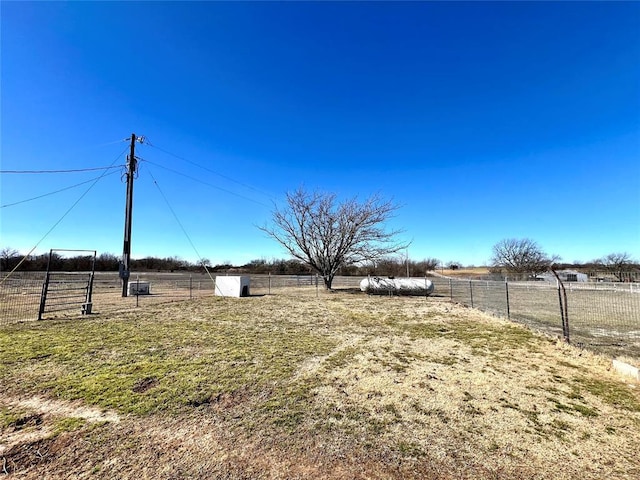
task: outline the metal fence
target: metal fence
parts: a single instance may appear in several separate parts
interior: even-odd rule
[[[598,351],[613,357],[622,355],[640,359],[640,283],[566,283],[569,337],[572,344]],[[563,337],[563,326],[557,285],[544,282],[511,282],[484,280],[465,280],[434,277],[435,298],[467,305],[527,325],[532,328],[557,336]],[[150,295],[122,297],[121,281],[116,273],[96,273],[93,288],[93,314],[129,310],[136,307],[215,295],[214,284],[207,274],[141,272],[132,274],[130,281],[150,282]],[[37,319],[45,274],[41,272],[21,272],[7,279],[0,286],[0,325]],[[278,293],[294,287],[323,289],[322,279],[314,275],[250,275],[250,294],[255,295]],[[337,288],[357,288],[363,277],[336,277],[333,285]],[[79,303],[66,312],[56,312],[44,318],[56,318],[78,316],[83,306]]]
[[[0,286],[0,324],[14,323],[21,321],[36,320],[38,316],[42,291],[46,275],[46,272],[24,272],[5,278],[3,282]]]
[[[150,295],[132,295],[122,298],[122,285],[117,273],[107,272],[96,272],[93,283],[92,313],[102,313],[127,310],[136,307],[204,297],[214,295],[214,282],[207,274],[193,273],[161,273],[149,272],[133,273],[129,279],[130,283],[150,282]],[[0,325],[38,319],[42,291],[46,272],[17,272],[0,284]],[[250,275],[250,294],[255,295],[268,294],[294,287],[323,288],[322,279],[314,275],[270,275]],[[82,311],[82,301],[70,302],[63,308],[47,309],[41,319],[60,318],[78,316]],[[342,277],[333,283],[338,287],[357,287],[361,278],[349,277]]]
[[[536,330],[562,337],[566,335],[572,344],[603,353],[613,357],[622,355],[640,359],[640,283],[566,283],[568,332],[563,332],[560,286],[549,282],[511,282],[433,278],[437,296],[524,324]]]

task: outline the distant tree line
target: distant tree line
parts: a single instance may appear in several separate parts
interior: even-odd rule
[[[530,239],[504,239],[494,245],[489,271],[494,274],[508,275],[524,278],[534,278],[538,275],[548,271],[552,268],[556,270],[573,269],[585,273],[592,278],[606,277],[621,282],[637,279],[640,269],[640,264],[626,252],[609,254],[604,257],[584,263],[562,263],[559,256],[546,254],[538,243]]]
[[[11,248],[1,248],[0,253],[0,270],[4,272],[13,270],[22,260],[18,271],[43,271],[47,269],[47,265],[51,260],[51,269],[58,271],[87,271],[92,269],[93,256],[83,255],[67,257],[53,252],[50,259],[49,253],[29,256],[23,261],[23,255]],[[189,270],[193,271],[204,268],[199,264],[194,264],[176,257],[157,258],[152,256],[130,261],[132,269],[143,271],[170,271]],[[110,253],[103,253],[95,257],[95,271],[119,271],[120,257]]]
[[[529,278],[548,270],[551,265],[557,270],[572,269],[588,274],[590,278],[601,278],[619,281],[637,281],[640,276],[640,264],[627,253],[615,253],[587,262],[578,262],[570,263],[560,262],[557,256],[551,256],[544,253],[538,244],[528,239],[521,240],[503,240],[495,245],[490,270],[495,275],[507,275],[511,278]],[[202,263],[193,263],[174,256],[161,258],[157,257],[147,257],[131,260],[132,271],[181,272],[204,272],[204,264],[211,273],[294,275],[316,275],[309,265],[297,259],[255,259],[243,265],[234,265],[229,262],[212,265],[208,259],[203,259]],[[463,267],[459,262],[441,262],[436,258],[428,258],[421,260],[413,260],[398,255],[381,258],[375,261],[341,266],[336,275],[357,276],[371,276],[418,277],[443,267],[454,270]],[[92,256],[82,256],[66,257],[54,253],[51,259],[51,269],[58,271],[87,271],[91,269]],[[12,271],[24,257],[16,249],[8,248],[0,248],[0,272]],[[95,258],[95,271],[115,272],[119,270],[120,257],[110,253],[102,253]],[[19,267],[18,271],[46,271],[49,260],[49,254],[30,255]]]
[[[631,255],[625,252],[619,252],[610,254],[604,257],[587,262],[583,264],[577,264],[576,267],[591,277],[597,277],[602,273],[606,273],[613,276],[616,280],[621,282],[626,281],[637,281],[640,271],[640,263],[632,258]]]
[[[387,257],[379,260],[358,265],[344,265],[337,270],[337,275],[354,276],[365,276],[369,275],[386,276],[407,276],[407,272],[412,276],[423,276],[437,267],[439,263],[438,259],[431,258],[418,261],[409,260],[399,257]],[[252,261],[241,267],[232,267],[233,270],[242,272],[260,274],[316,274],[306,263],[294,259],[269,261],[261,259]]]
[[[165,258],[147,257],[131,260],[132,271],[183,272],[204,272],[204,265],[213,273],[234,273],[288,275],[308,275],[315,274],[308,265],[298,259],[255,259],[243,265],[234,265],[229,262],[212,265],[208,259],[203,259],[203,263],[193,263],[174,256]],[[348,275],[363,276],[367,275],[390,276],[406,276],[408,271],[410,276],[423,276],[428,272],[435,269],[439,264],[439,259],[429,258],[418,261],[411,260],[401,257],[389,257],[360,265],[344,265],[338,270],[338,275]],[[67,257],[54,253],[51,258],[51,268],[56,271],[87,271],[91,269],[93,256],[79,256]],[[0,251],[0,271],[5,272],[13,270],[24,257],[17,250],[3,247]],[[103,253],[95,257],[95,271],[115,272],[119,270],[120,257],[110,253]],[[46,271],[50,254],[32,255],[25,259],[17,270],[21,271]]]

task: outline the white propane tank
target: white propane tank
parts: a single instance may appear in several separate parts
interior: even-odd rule
[[[361,291],[374,294],[387,294],[410,295],[428,295],[434,292],[434,283],[425,278],[391,278],[369,277],[364,279],[360,283],[360,287]]]

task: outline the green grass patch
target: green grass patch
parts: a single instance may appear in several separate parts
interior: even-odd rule
[[[323,362],[324,369],[332,369],[341,368],[348,365],[353,360],[355,356],[362,352],[362,348],[358,346],[350,346],[344,348],[333,354]]]
[[[563,403],[558,400],[554,398],[550,397],[548,401],[554,404],[554,410],[559,412],[563,412],[573,414],[574,412],[579,413],[583,416],[588,417],[595,417],[599,415],[597,409],[576,403],[575,402]]]
[[[275,391],[270,398],[259,407],[260,414],[258,418],[267,418],[267,421],[290,432],[294,431],[302,422],[313,417],[313,410],[310,406],[313,387],[317,385],[317,381],[310,379],[304,379],[288,385]],[[251,428],[257,427],[257,425],[251,424]]]
[[[33,415],[29,414],[26,410],[6,407],[0,407],[0,429],[13,428],[19,427],[29,422],[29,418],[34,417]]]
[[[397,451],[401,454],[405,456],[419,458],[423,457],[426,455],[424,451],[421,446],[413,442],[408,442],[402,441],[397,444]]]
[[[637,394],[634,392],[624,383],[585,377],[577,377],[572,379],[572,383],[582,389],[599,398],[610,405],[632,412],[640,412],[640,401]]]
[[[275,383],[290,378],[303,360],[311,356],[327,355],[335,345],[331,339],[317,334],[304,326],[242,322],[237,312],[215,312],[204,318],[185,319],[179,304],[141,312],[135,317],[126,315],[105,320],[91,318],[68,321],[52,321],[6,326],[0,332],[0,359],[4,388],[20,385],[22,393],[47,393],[63,399],[76,400],[125,413],[146,414],[156,411],[176,411],[204,402],[221,394],[249,388],[248,397]]]
[[[413,338],[424,338],[429,339],[443,337],[451,339],[470,346],[474,354],[482,355],[483,354],[499,352],[503,350],[517,348],[525,348],[529,350],[535,350],[535,344],[540,340],[532,332],[518,325],[492,325],[485,322],[461,321],[455,321],[444,325],[421,323],[410,323],[400,324],[397,328],[405,331]]]
[[[70,417],[66,417],[58,419],[54,422],[53,429],[53,435],[56,436],[62,433],[75,431],[85,426],[87,422],[84,418]]]

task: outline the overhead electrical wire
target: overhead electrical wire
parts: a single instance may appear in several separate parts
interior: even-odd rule
[[[102,178],[118,172],[106,173],[110,170],[126,167],[126,165],[112,165],[127,151],[128,145],[114,160],[111,165],[104,167],[98,167],[79,169],[57,170],[0,170],[0,174],[43,174],[72,173],[103,170],[102,174],[92,179],[52,192],[17,202],[0,206],[2,208],[17,205],[48,196],[88,183],[93,182],[67,210],[62,216],[44,235],[36,244],[0,282],[0,285],[16,271],[41,243],[62,221]],[[144,143],[167,154],[210,172],[225,179],[273,199],[273,196],[250,185],[232,178],[185,158],[153,145],[146,138]],[[147,163],[202,184],[263,206],[270,207],[264,203],[204,181],[178,171],[150,161],[136,157],[142,162]],[[165,202],[200,260],[211,280],[215,282],[197,249],[160,188],[150,169],[146,167],[148,171]],[[124,141],[120,140],[104,144],[108,145]]]
[[[203,260],[203,258],[200,254],[183,225],[180,221],[177,215],[174,210],[171,206],[167,198],[160,187],[157,181],[150,170],[147,166],[147,170],[152,178],[154,184],[171,212],[174,218],[182,230],[201,263],[206,272],[213,283],[215,289],[215,281],[209,270]]]
[[[106,167],[98,167],[78,169],[56,170],[0,170],[0,174],[45,174],[68,173],[72,173],[92,171],[103,170],[108,170],[112,169],[125,167],[127,165],[120,165],[112,166],[114,165]]]
[[[113,171],[104,175],[90,179],[80,183],[73,185],[51,192],[34,197],[23,200],[17,202],[1,205],[0,204],[0,208],[4,208],[17,205],[49,196],[86,184],[104,177],[118,173],[117,171]]]
[[[0,170],[0,174],[34,174],[63,173],[71,173],[89,171],[107,169],[119,168],[119,166],[110,166],[108,167],[100,167],[80,169],[62,170]],[[85,145],[85,147],[72,149],[73,152],[84,151],[94,148],[98,148],[124,142],[128,142],[129,138],[123,139],[103,143],[95,145]],[[68,151],[66,155],[69,155]]]
[[[40,244],[62,221],[89,192],[97,183],[99,181],[107,175],[106,170],[103,174],[96,178],[93,182],[80,196],[65,212],[34,246],[7,275],[0,280],[0,286],[18,269]],[[128,146],[119,153],[112,163],[112,166],[129,148]]]
[[[212,188],[220,190],[227,193],[238,197],[255,203],[267,207],[271,206],[262,202],[229,190],[223,188],[212,184],[170,168],[151,161],[140,158],[140,161],[157,167],[171,172],[178,175],[182,176],[196,182],[206,185]]]
[[[124,138],[126,139],[121,139],[96,145],[94,146],[96,147],[100,147],[107,146],[119,143],[125,142],[129,142],[130,140],[130,138]]]
[[[186,158],[176,154],[168,151],[149,142],[148,139],[145,139],[145,144],[149,145],[149,146],[167,154],[197,167],[212,173],[232,182],[259,193],[272,199],[274,199],[273,195],[266,192],[257,188],[216,171],[208,167],[204,166]]]

